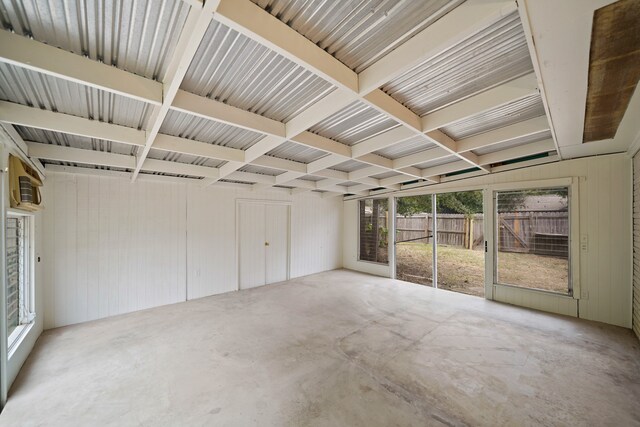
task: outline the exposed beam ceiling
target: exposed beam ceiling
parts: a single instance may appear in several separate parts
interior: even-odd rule
[[[537,92],[541,79],[530,74],[473,95],[427,115],[420,117],[381,90],[380,86],[515,10],[515,1],[469,0],[458,7],[358,74],[351,70],[328,53],[249,0],[227,0],[202,2],[191,0],[192,7],[165,77],[161,83],[4,31],[0,35],[0,61],[151,104],[153,108],[147,129],[141,130],[0,101],[0,120],[19,125],[107,140],[142,147],[140,154],[132,167],[134,180],[141,170],[204,177],[203,184],[210,184],[225,178],[253,176],[256,188],[267,185],[297,185],[304,190],[316,188],[339,188],[365,195],[368,188],[385,187],[393,190],[400,183],[416,179],[439,181],[438,175],[478,167],[484,172],[491,172],[488,160],[502,161],[529,151],[548,150],[548,142],[528,144],[481,156],[474,154],[472,150],[550,129],[546,117],[533,119],[458,141],[454,140],[438,129],[444,126],[526,97]],[[335,90],[284,123],[211,99],[180,90],[182,81],[212,18],[267,47],[335,85]],[[401,125],[351,147],[313,133],[307,130],[355,101],[361,101],[400,123]],[[261,133],[266,137],[245,151],[158,133],[170,110]],[[279,159],[264,154],[288,141],[328,153],[325,157],[307,164]],[[146,158],[151,148],[228,162],[218,169]],[[392,160],[372,153],[415,137],[424,138],[426,148],[435,144],[435,148]],[[283,171],[278,177],[236,171],[249,163]],[[369,166],[349,173],[328,169],[352,158]],[[413,166],[449,156],[458,159],[453,162],[420,170]],[[129,162],[135,157],[113,154],[109,161]],[[397,172],[397,176],[379,180],[370,177],[388,171]],[[325,181],[312,182],[298,179],[307,174],[323,177]],[[84,158],[104,162],[108,158],[98,151],[98,156]],[[357,186],[346,187],[335,184],[348,181],[358,182]],[[49,154],[62,147],[52,146],[45,148]],[[64,154],[76,156],[75,150]]]

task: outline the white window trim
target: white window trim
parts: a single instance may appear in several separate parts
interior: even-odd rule
[[[488,250],[485,259],[485,294],[487,299],[493,299],[493,290],[497,287],[507,287],[517,289],[529,293],[540,293],[559,298],[579,300],[581,295],[580,278],[580,248],[579,195],[579,177],[566,178],[526,181],[513,183],[497,184],[487,186],[487,192],[485,198],[485,206],[490,206],[490,218],[485,211],[485,224],[491,229],[485,229]],[[495,224],[496,201],[495,196],[498,191],[514,191],[541,188],[552,188],[555,187],[567,187],[569,191],[569,251],[569,287],[572,293],[568,295],[555,292],[529,288],[509,284],[497,283],[497,271],[495,243],[497,230]]]
[[[379,266],[391,266],[391,260],[389,250],[389,232],[388,230],[387,237],[387,263],[361,259],[360,248],[360,232],[361,228],[360,207],[360,202],[368,200],[387,200],[388,206],[387,204],[388,222],[392,220],[389,214],[391,210],[389,203],[393,204],[392,199],[393,198],[381,196],[379,197],[368,197],[357,200],[357,262],[371,264]],[[393,253],[394,256],[393,261],[395,265],[395,250]],[[391,229],[390,228],[387,222],[387,230]],[[389,277],[394,278],[395,272],[394,275]]]
[[[25,337],[35,322],[36,315],[35,308],[35,215],[18,210],[8,208],[6,213],[7,217],[21,217],[26,219],[26,223],[28,236],[26,241],[28,262],[27,268],[28,276],[28,286],[26,298],[28,298],[26,318],[26,322],[19,324],[8,337],[8,359],[10,359]],[[24,319],[22,312],[19,318]]]

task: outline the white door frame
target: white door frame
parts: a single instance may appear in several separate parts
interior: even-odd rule
[[[240,291],[240,206],[244,204],[247,205],[283,205],[288,207],[287,230],[287,235],[286,239],[287,245],[287,256],[286,279],[290,280],[291,260],[291,208],[292,202],[285,200],[273,200],[251,199],[236,199],[235,226],[236,252],[235,260],[236,266],[236,290]]]

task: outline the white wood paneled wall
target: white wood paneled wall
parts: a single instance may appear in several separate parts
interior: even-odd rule
[[[579,303],[579,317],[631,328],[632,310],[632,255],[630,250],[632,243],[631,217],[632,175],[631,160],[623,154],[569,160],[445,183],[431,186],[430,190],[460,190],[471,187],[478,188],[492,184],[511,183],[570,177],[579,177],[580,235],[587,234],[588,248],[579,253],[581,292]],[[357,225],[357,200],[345,201],[345,222],[344,255],[344,267],[369,273],[390,276],[390,267],[356,262],[358,232]],[[570,314],[572,308],[561,305],[554,299],[537,298],[525,301],[519,292],[512,303],[549,311]],[[503,292],[500,297],[507,298],[511,297]]]
[[[633,327],[634,331],[640,340],[640,152],[637,152],[633,159],[633,248]]]
[[[292,202],[292,239],[291,278],[342,267],[341,251],[342,202],[340,198],[326,198],[310,193],[292,196],[283,191],[255,191],[167,182],[139,181],[132,185],[127,178],[49,173],[46,187],[44,216],[45,325],[46,329],[221,293],[237,290],[236,239],[236,199],[288,200]]]
[[[147,182],[141,185],[131,185],[126,179],[118,178],[63,174],[48,174],[44,211],[45,253],[43,258],[45,269],[45,328],[71,324],[184,300],[186,295],[185,254],[186,237],[185,230],[186,194],[182,184]]]

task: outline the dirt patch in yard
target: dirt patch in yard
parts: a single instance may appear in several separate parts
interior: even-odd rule
[[[567,294],[568,272],[568,264],[567,259],[543,256],[531,254],[500,252],[498,258],[498,277],[500,283],[519,285],[525,287],[563,293]],[[438,245],[438,283],[440,288],[478,296],[484,296],[484,252],[480,250],[469,250],[457,247]],[[396,245],[397,270],[397,279],[432,286],[433,271],[432,266],[432,248],[431,244],[413,243],[404,243]]]

